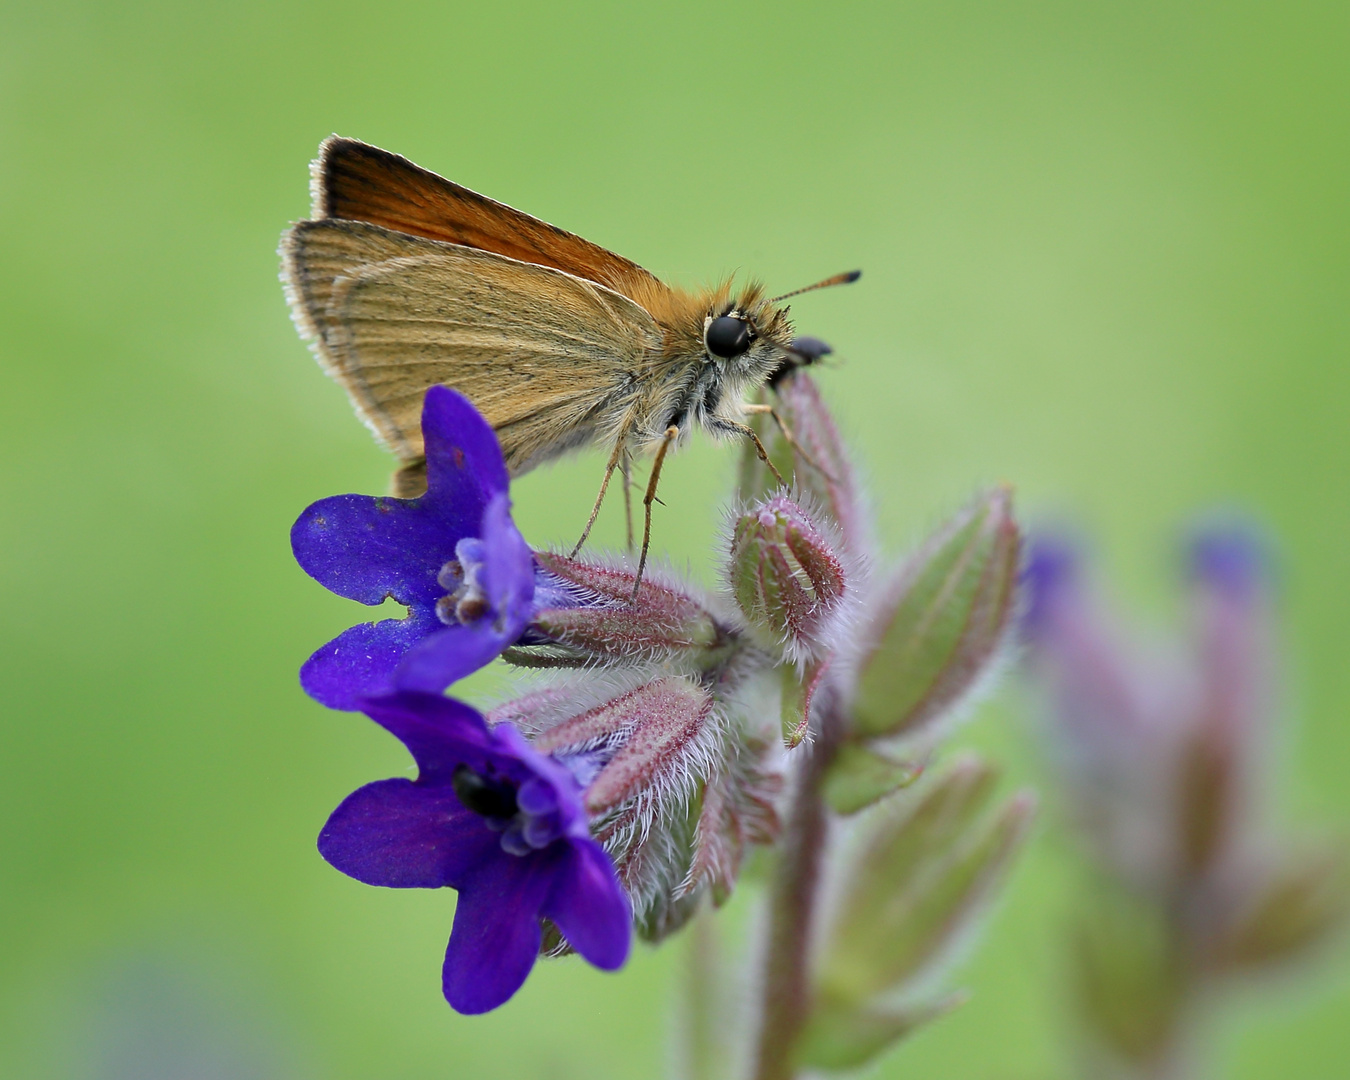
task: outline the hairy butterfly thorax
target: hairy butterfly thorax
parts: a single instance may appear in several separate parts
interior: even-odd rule
[[[719,436],[744,437],[745,397],[764,382],[789,354],[793,334],[787,308],[775,306],[764,297],[762,287],[755,283],[735,292],[728,283],[695,292],[668,290],[652,308],[663,333],[660,348],[647,357],[648,371],[634,382],[646,392],[633,402],[639,417],[629,436],[629,452],[635,457],[655,453],[671,427],[678,429],[677,441],[697,427]]]

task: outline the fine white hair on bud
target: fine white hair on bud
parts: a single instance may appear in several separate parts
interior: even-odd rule
[[[803,664],[830,654],[839,648],[845,635],[857,579],[857,562],[846,553],[836,530],[826,516],[814,510],[811,499],[798,493],[777,492],[736,515],[731,522],[725,577],[727,588],[753,633],[767,646],[779,648],[788,663]]]
[[[718,903],[732,891],[746,845],[769,842],[777,831],[776,799],[781,788],[781,761],[773,751],[772,731],[756,731],[756,719],[769,714],[754,675],[768,659],[752,648],[713,674],[677,671],[658,665],[607,667],[545,675],[541,686],[488,712],[489,724],[509,721],[530,737],[534,747],[564,764],[576,776],[595,836],[610,855],[631,902],[639,931],[654,940],[679,927],[691,915],[700,894],[710,886]]]
[[[865,496],[856,480],[854,460],[814,380],[804,371],[799,370],[775,383],[774,392],[777,420],[757,413],[753,424],[775,464],[785,476],[791,473],[798,493],[810,499],[838,528],[843,547],[856,554],[865,554],[873,548],[871,523]],[[778,486],[768,468],[759,460],[752,447],[748,447],[741,466],[740,487],[743,498],[751,499],[770,495]]]
[[[531,625],[541,647],[516,649],[507,658],[527,666],[532,662],[584,665],[673,661],[704,668],[718,663],[731,646],[734,629],[692,585],[657,566],[648,569],[635,594],[636,570],[625,561],[593,558],[579,559],[542,551],[534,556],[548,583]]]

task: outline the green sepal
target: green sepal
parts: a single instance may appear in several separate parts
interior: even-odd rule
[[[966,1000],[965,993],[954,993],[941,998],[915,1003],[901,1007],[861,1009],[843,1005],[833,1008],[826,1004],[819,1005],[804,1030],[798,1049],[798,1064],[803,1067],[831,1071],[851,1070],[865,1065],[922,1025],[954,1009]]]
[[[863,666],[853,710],[854,731],[859,734],[876,736],[911,731],[952,708],[983,674],[1005,636],[1014,609],[1021,536],[1012,517],[1010,490],[1000,488],[987,492],[940,529],[902,568],[877,608],[867,639],[877,642]]]
[[[906,812],[885,817],[875,828],[842,901],[819,972],[818,988],[829,1000],[862,1004],[879,995],[896,992],[923,975],[976,919],[1025,837],[1034,804],[1030,794],[1014,795],[992,813],[985,813],[997,777],[989,765],[967,758],[915,793],[919,796]]]
[[[830,808],[841,815],[857,813],[890,794],[914,783],[923,773],[924,765],[913,761],[897,760],[865,744],[850,742],[841,747],[825,778],[823,795]]]
[[[784,743],[787,749],[794,749],[803,741],[808,733],[812,700],[830,665],[832,656],[826,657],[806,664],[800,672],[791,665],[782,668],[780,716]]]

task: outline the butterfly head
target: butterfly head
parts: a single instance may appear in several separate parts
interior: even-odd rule
[[[764,298],[762,288],[752,285],[736,294],[720,290],[703,311],[700,340],[703,363],[715,365],[728,376],[756,383],[762,381],[781,364],[793,338],[786,306],[776,305]]]

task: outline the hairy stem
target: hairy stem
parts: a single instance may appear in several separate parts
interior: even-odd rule
[[[819,733],[802,764],[785,825],[783,844],[770,893],[768,939],[762,983],[761,1019],[754,1080],[790,1080],[794,1075],[795,1042],[810,1015],[810,948],[813,937],[820,869],[828,832],[827,811],[821,794],[826,773],[838,750],[841,720],[828,708]]]

